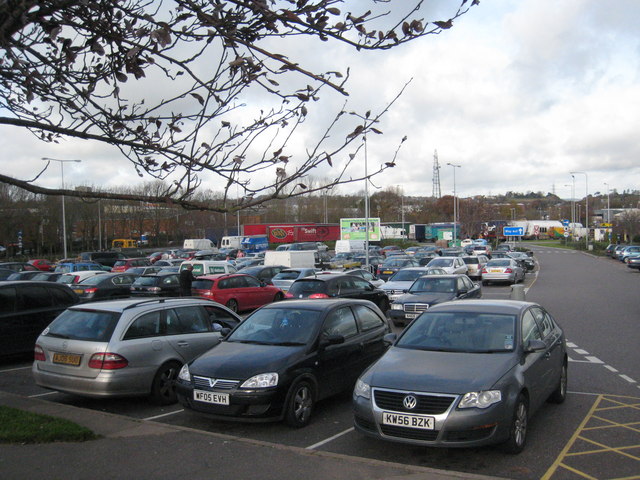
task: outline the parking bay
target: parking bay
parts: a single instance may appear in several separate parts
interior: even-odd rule
[[[166,407],[153,406],[144,399],[118,399],[104,400],[86,399],[41,389],[32,383],[28,361],[0,365],[0,389],[27,396],[38,396],[44,400],[104,411],[145,420],[184,426],[207,431],[279,444],[433,468],[518,479],[567,478],[566,473],[558,464],[558,459],[592,411],[600,393],[640,397],[640,390],[631,382],[625,382],[611,374],[598,363],[590,360],[576,347],[570,351],[569,397],[562,406],[548,404],[531,420],[527,448],[518,456],[504,455],[498,447],[471,449],[435,449],[375,440],[363,436],[353,431],[350,398],[349,393],[317,404],[312,422],[308,427],[296,430],[279,423],[242,423],[215,421],[185,412],[177,405]],[[509,298],[509,286],[490,286],[483,288],[483,298]],[[616,459],[609,462],[590,462],[598,464],[588,472],[594,478],[607,478]],[[538,277],[528,273],[525,287],[533,286],[531,293],[536,293],[536,288],[544,284],[544,276]],[[543,267],[556,265],[544,256],[556,254],[540,252]],[[571,340],[572,332],[561,315],[556,315]],[[554,314],[554,305],[544,304]],[[572,299],[562,298],[564,305]],[[635,471],[640,474],[640,463]],[[576,298],[577,303],[584,298]],[[588,456],[583,461],[589,463]]]

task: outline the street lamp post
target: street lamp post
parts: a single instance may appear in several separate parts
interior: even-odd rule
[[[610,188],[609,184],[605,182],[604,184],[607,188],[607,222],[609,225],[610,221]]]
[[[588,176],[587,172],[581,171],[577,171],[573,172],[569,172],[573,175],[576,174],[581,174],[585,175],[585,218],[586,234],[585,236],[587,249],[589,242],[589,224],[588,193]]]
[[[461,168],[461,165],[455,164],[449,162],[446,164],[453,167],[453,173],[454,187],[453,191],[454,199],[454,217],[453,240],[454,247],[457,243],[457,207],[456,184],[456,177],[455,173],[457,168]]]
[[[63,251],[64,257],[62,258],[67,258],[67,244],[66,227],[65,204],[65,197],[62,193],[62,216],[63,238]],[[71,162],[79,163],[82,161],[78,159],[57,159],[46,157],[42,157],[41,160],[46,161],[54,161],[59,163],[61,167],[61,178],[62,190],[64,191],[65,186],[64,183],[64,163]]]

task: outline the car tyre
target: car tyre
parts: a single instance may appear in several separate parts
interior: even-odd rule
[[[524,395],[520,394],[516,402],[509,430],[509,436],[503,447],[505,452],[511,454],[517,454],[523,451],[526,443],[526,438],[528,423],[528,404]]]
[[[386,314],[389,309],[389,300],[385,298],[383,298],[378,302],[378,306],[381,311]]]
[[[231,310],[236,313],[238,312],[238,303],[235,299],[231,299],[227,301],[226,306]]]
[[[485,280],[483,280],[482,283],[483,286],[487,286],[489,285],[489,281]]]
[[[282,301],[284,299],[284,295],[283,294],[279,292],[274,297],[273,301],[275,302]]]
[[[403,328],[404,326],[404,322],[400,320],[393,320],[393,324],[397,327],[399,327]]]
[[[556,389],[552,393],[549,398],[549,402],[560,404],[564,402],[566,398],[567,392],[568,370],[567,362],[565,361],[563,364],[560,377]]]
[[[175,381],[182,365],[178,362],[169,362],[162,365],[154,377],[151,390],[151,400],[154,404],[161,405],[169,405],[177,402],[177,398],[175,390]]]
[[[289,399],[286,406],[285,417],[286,424],[294,428],[300,428],[305,426],[309,423],[315,402],[315,394],[313,386],[308,380],[301,380],[294,384],[289,393]]]

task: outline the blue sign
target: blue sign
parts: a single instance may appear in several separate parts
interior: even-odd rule
[[[524,227],[503,227],[503,235],[506,236],[523,236],[524,234]]]
[[[568,219],[564,219],[560,222],[562,222],[563,226],[568,227],[570,222]]]

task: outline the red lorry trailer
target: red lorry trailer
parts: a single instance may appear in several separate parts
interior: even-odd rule
[[[269,243],[283,243],[306,242],[322,242],[340,240],[340,226],[337,224],[313,224],[311,225],[275,225],[267,227],[267,232]]]

